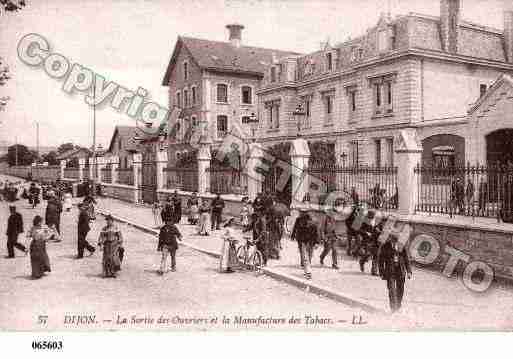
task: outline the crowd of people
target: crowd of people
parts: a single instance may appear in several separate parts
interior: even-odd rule
[[[72,209],[71,193],[57,183],[47,185],[43,188],[33,182],[28,188],[21,183],[5,183],[1,186],[3,198],[13,195],[6,195],[6,188],[13,192],[12,187],[35,208],[41,201],[41,194],[46,199],[45,216],[36,215],[33,219],[31,228],[27,231],[27,236],[31,241],[28,249],[17,240],[24,231],[22,214],[18,213],[14,204],[9,205],[10,215],[7,222],[7,238],[8,258],[13,258],[16,248],[30,257],[33,278],[40,278],[52,269],[46,249],[47,242],[62,242],[60,223],[62,214]],[[365,220],[361,221],[362,209],[356,196],[352,196],[353,210],[346,220],[347,253],[359,261],[361,271],[364,272],[366,262],[371,261],[371,274],[380,276],[387,281],[390,297],[390,307],[394,311],[400,308],[404,289],[405,278],[411,277],[411,269],[405,250],[399,247],[395,238],[381,245],[377,242],[385,221],[377,222],[373,210],[365,211]],[[270,193],[259,193],[253,201],[244,197],[238,221],[242,229],[242,237],[253,243],[261,255],[263,267],[271,260],[280,260],[284,233],[285,218],[290,215],[290,209]],[[290,239],[297,242],[300,264],[308,281],[312,278],[312,258],[316,247],[322,247],[318,262],[323,266],[327,257],[331,254],[331,267],[339,270],[338,238],[335,219],[329,215],[316,215],[305,206],[300,206],[298,216],[292,229]],[[196,227],[196,234],[208,237],[212,232],[221,230],[222,245],[219,266],[221,272],[231,273],[240,265],[236,246],[241,237],[234,229],[235,217],[227,216],[223,222],[224,201],[219,194],[209,200],[194,193],[186,201],[186,219],[189,224]],[[91,257],[99,247],[102,251],[102,272],[104,277],[116,277],[121,268],[124,256],[123,235],[110,215],[106,216],[106,225],[101,229],[96,248],[87,239],[92,223],[96,218],[94,208],[96,202],[91,188],[87,188],[82,202],[78,203],[77,234],[77,259],[82,259],[86,251]],[[156,200],[152,207],[155,226],[159,228],[157,251],[161,252],[161,261],[158,273],[162,275],[169,270],[176,271],[176,252],[183,237],[178,227],[182,219],[182,200],[176,191],[162,203]],[[355,226],[356,221],[362,225]]]

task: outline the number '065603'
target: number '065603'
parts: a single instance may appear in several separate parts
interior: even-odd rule
[[[60,350],[64,347],[62,341],[33,341],[32,344],[32,348],[35,350]]]

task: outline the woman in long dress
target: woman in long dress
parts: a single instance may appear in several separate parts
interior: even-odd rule
[[[121,269],[121,264],[124,251],[122,244],[123,244],[122,234],[118,227],[114,225],[114,221],[111,215],[106,215],[107,225],[102,230],[99,237],[98,246],[103,249],[103,257],[102,261],[103,275],[105,277],[116,277],[116,272]]]
[[[210,208],[207,203],[207,199],[202,199],[202,202],[199,208],[199,213],[198,234],[201,235],[207,236],[209,235],[208,231],[209,225],[209,216]]]
[[[51,272],[50,263],[46,248],[46,243],[51,235],[47,228],[43,227],[42,222],[43,220],[41,216],[35,216],[33,220],[33,227],[29,231],[27,235],[28,238],[32,238],[30,245],[30,257],[32,273],[32,278],[37,279],[41,278],[45,272]]]
[[[188,199],[187,203],[188,211],[189,209],[188,222],[192,225],[194,225],[198,223],[199,219],[199,211],[198,200],[196,192],[192,193],[192,197]]]
[[[236,245],[237,241],[235,233],[233,228],[231,228],[234,218],[230,218],[224,226],[224,232],[222,236],[223,238],[223,242],[221,250],[220,267],[220,272],[228,273],[233,272],[233,270],[238,264],[236,252]]]
[[[72,195],[70,192],[66,192],[63,197],[64,197],[64,206],[63,206],[66,212],[68,212],[71,210],[72,206]]]

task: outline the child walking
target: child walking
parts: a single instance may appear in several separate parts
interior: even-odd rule
[[[169,255],[171,258],[171,271],[174,272],[176,271],[176,259],[175,257],[178,246],[177,239],[180,241],[182,240],[182,236],[171,218],[167,218],[164,225],[161,229],[159,235],[159,240],[157,250],[162,252],[161,266],[158,272],[162,276],[167,270],[167,259]]]

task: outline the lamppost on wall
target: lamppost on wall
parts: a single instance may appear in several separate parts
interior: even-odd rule
[[[297,123],[297,137],[300,137],[301,135],[301,122],[304,116],[305,116],[305,112],[304,111],[301,103],[299,103],[296,107],[294,111],[293,110],[293,115]]]
[[[255,113],[254,112],[249,116],[249,120],[246,122],[250,125],[252,133],[252,142],[256,142],[256,138],[255,134],[258,127],[259,122],[257,117]]]

